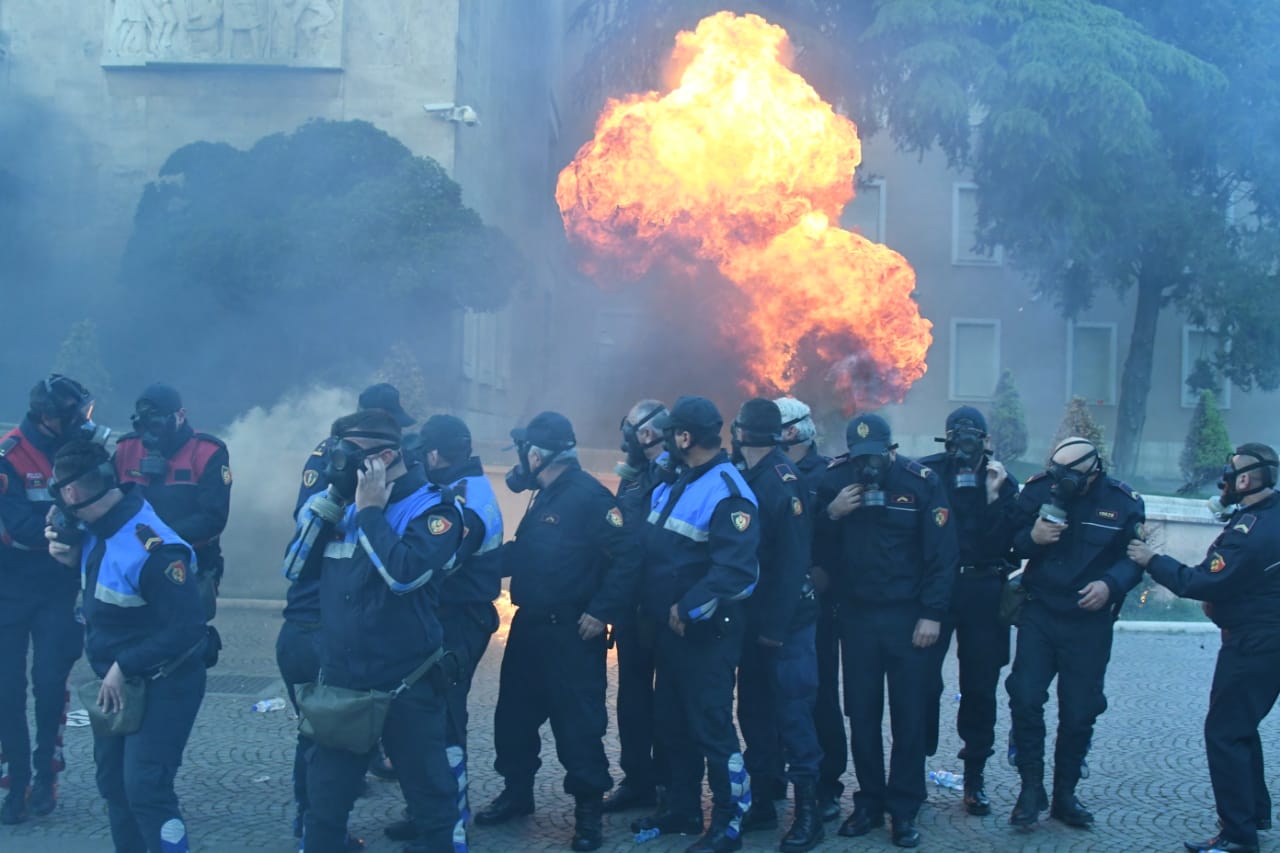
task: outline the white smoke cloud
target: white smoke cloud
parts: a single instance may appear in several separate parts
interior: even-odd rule
[[[220,594],[230,597],[283,598],[287,585],[280,573],[280,561],[293,530],[292,513],[300,484],[301,471],[314,447],[327,436],[334,419],[356,410],[357,392],[349,389],[315,388],[291,393],[269,408],[254,407],[237,418],[221,436],[228,446],[234,478],[230,519],[222,540],[226,569]]]

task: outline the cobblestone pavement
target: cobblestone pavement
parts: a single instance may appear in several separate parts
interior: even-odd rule
[[[1049,820],[1030,833],[1018,833],[1006,824],[1016,793],[1016,777],[1001,756],[989,766],[988,787],[995,813],[980,819],[964,815],[958,791],[933,787],[919,820],[925,849],[937,851],[1098,850],[1179,850],[1181,839],[1211,836],[1215,820],[1200,732],[1218,640],[1215,634],[1176,634],[1118,632],[1108,679],[1109,711],[1101,718],[1089,762],[1092,772],[1078,793],[1098,818],[1095,829],[1080,832]],[[224,602],[217,622],[228,647],[219,666],[210,672],[209,691],[192,736],[177,787],[197,851],[290,851],[296,849],[289,832],[292,809],[289,781],[295,723],[288,712],[257,714],[248,709],[258,699],[284,695],[274,663],[274,640],[279,624],[278,610]],[[104,805],[94,789],[90,729],[70,728],[67,733],[68,770],[62,781],[59,805],[53,815],[15,827],[0,827],[0,852],[75,853],[110,850]],[[472,830],[474,851],[565,850],[572,831],[572,801],[561,789],[562,778],[549,733],[544,732],[544,767],[537,780],[537,815],[500,828]],[[472,695],[472,801],[481,806],[499,793],[502,782],[492,770],[491,727],[502,643],[495,639],[481,666]],[[370,780],[370,795],[359,801],[350,826],[367,840],[370,853],[400,849],[381,837],[381,826],[399,816],[401,804],[395,784]],[[960,772],[954,728],[955,654],[949,657],[943,745],[928,768]],[[837,839],[833,822],[823,851],[893,850],[885,830],[857,840]],[[636,850],[626,826],[639,812],[607,818],[605,851]],[[645,843],[643,853],[683,850],[693,839],[676,837]],[[779,834],[748,836],[747,850],[775,850]],[[1009,726],[1003,694],[997,741],[1002,744]],[[1280,722],[1274,717],[1265,724],[1264,739],[1274,744]],[[616,732],[610,731],[607,748],[618,778]],[[1277,790],[1277,767],[1273,762],[1268,776]],[[82,662],[74,678],[88,678]]]

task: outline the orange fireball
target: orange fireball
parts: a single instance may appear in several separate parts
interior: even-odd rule
[[[785,31],[760,17],[722,12],[701,21],[694,32],[680,32],[672,59],[680,69],[678,86],[665,94],[653,92],[608,102],[591,139],[559,176],[556,197],[569,238],[585,249],[582,270],[599,278],[611,270],[636,279],[661,263],[694,285],[699,268],[712,265],[743,297],[721,317],[721,333],[743,357],[748,390],[762,394],[789,389],[810,365],[798,364],[801,347],[822,359],[829,378],[859,407],[900,399],[925,372],[931,324],[920,316],[913,298],[915,274],[901,254],[833,225],[853,196],[854,174],[862,156],[855,124],[832,110],[803,78],[788,68],[789,40]]]

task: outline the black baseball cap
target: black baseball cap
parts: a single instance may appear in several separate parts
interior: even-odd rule
[[[175,413],[182,409],[182,402],[179,392],[171,386],[163,383],[153,383],[142,392],[135,404],[135,409],[140,410],[147,404],[158,414],[167,415]]]
[[[686,431],[698,435],[713,433],[718,434],[723,425],[723,419],[715,405],[708,398],[697,396],[680,396],[670,410],[654,418],[653,424],[656,429]]]
[[[576,440],[571,423],[564,415],[553,411],[544,411],[533,417],[525,427],[519,427],[511,430],[510,435],[516,443],[527,443],[547,450],[562,451],[576,446]]]
[[[735,426],[746,432],[758,435],[780,437],[782,429],[782,420],[780,410],[776,403],[771,400],[760,398],[755,398],[745,402],[742,406],[734,423]]]
[[[949,414],[946,420],[946,431],[949,433],[956,429],[968,428],[977,430],[985,434],[987,430],[987,422],[981,411],[971,406],[961,406]]]
[[[409,427],[417,421],[402,408],[399,391],[396,387],[388,383],[378,383],[368,387],[361,392],[358,399],[358,410],[375,409],[382,409],[392,414],[401,428]]]
[[[421,452],[440,451],[451,460],[456,456],[470,456],[472,436],[465,422],[455,416],[446,414],[438,414],[432,416],[425,421],[420,431],[420,448]]]
[[[845,433],[850,457],[880,454],[897,447],[892,442],[891,430],[889,424],[883,417],[873,414],[864,414],[854,417],[848,425]]]

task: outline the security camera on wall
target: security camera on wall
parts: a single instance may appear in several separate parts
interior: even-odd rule
[[[424,111],[442,120],[458,123],[468,126],[475,126],[479,124],[479,117],[474,108],[468,105],[458,105],[450,103],[429,103],[423,105]]]

